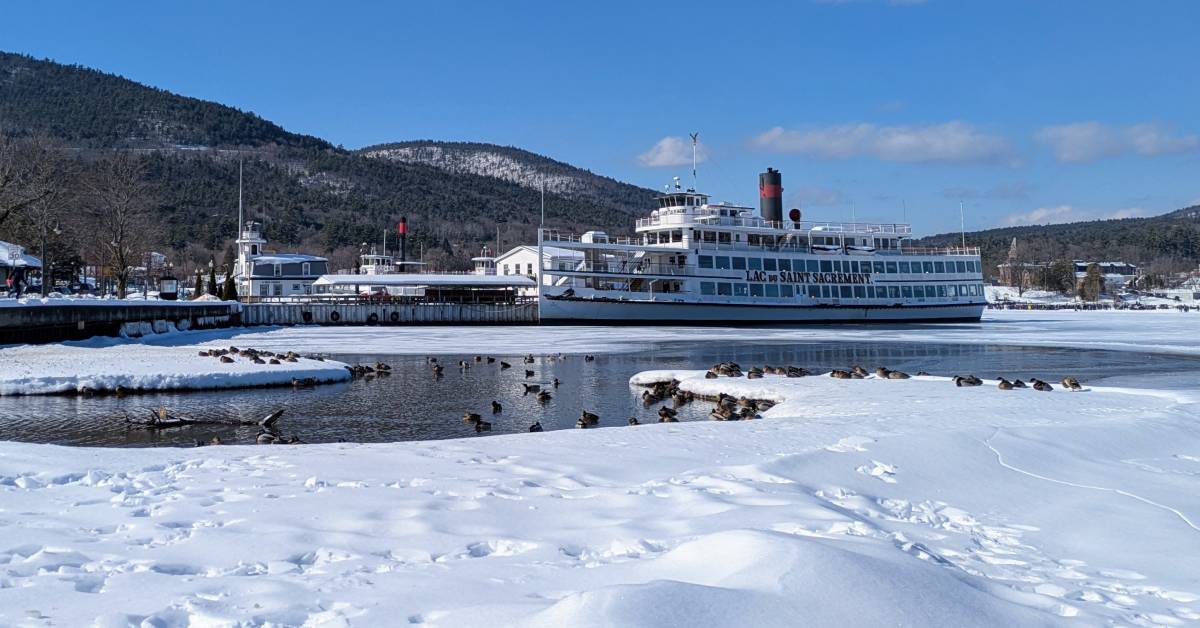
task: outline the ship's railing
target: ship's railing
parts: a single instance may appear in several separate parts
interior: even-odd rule
[[[798,223],[765,220],[759,217],[747,216],[729,216],[698,211],[694,213],[670,213],[638,219],[635,224],[639,228],[665,226],[717,226],[786,229],[792,231],[817,231],[834,233],[883,234],[906,236],[911,234],[911,228],[908,224],[808,221],[802,221]]]
[[[966,256],[976,256],[980,255],[980,247],[974,247],[952,246],[950,247],[905,247],[899,250],[899,253],[903,255],[943,255]]]
[[[542,240],[544,244],[563,243],[580,243],[603,244],[628,245],[643,245],[641,238],[634,238],[623,236],[614,236],[608,235],[597,237],[594,236],[591,242],[584,242],[582,235],[578,234],[565,233],[549,230],[544,230],[542,236]]]

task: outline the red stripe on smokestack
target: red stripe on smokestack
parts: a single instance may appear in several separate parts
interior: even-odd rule
[[[781,198],[782,196],[783,189],[781,185],[764,185],[760,187],[760,198]]]
[[[397,230],[399,234],[406,234],[407,230],[406,219],[402,217],[397,226]]]

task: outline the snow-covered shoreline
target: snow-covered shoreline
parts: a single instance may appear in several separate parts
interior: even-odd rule
[[[1123,377],[1123,387],[1084,384],[1084,392],[957,387],[942,377],[846,380],[817,376],[705,379],[701,370],[640,372],[632,384],[677,379],[684,390],[776,400],[761,420],[624,426],[624,417],[601,417],[599,429],[373,445],[225,446],[190,449],[92,449],[0,442],[0,625],[41,623],[108,626],[270,625],[583,626],[848,626],[1175,625],[1200,621],[1200,392],[1156,388],[1154,378]],[[232,345],[274,350],[325,351],[350,339],[358,352],[455,353],[586,351],[681,340],[673,330],[621,329],[574,340],[557,328],[431,330],[424,341],[411,330],[312,328],[254,332],[208,331],[131,341],[104,340],[67,346],[81,350],[186,351]],[[1084,346],[1163,347],[1195,354],[1200,344],[1174,313],[1004,314],[982,325],[780,330],[707,330],[706,343],[765,331],[767,343],[816,339],[949,342],[974,333],[978,342],[1017,344],[1042,341]],[[1015,373],[1052,381],[1071,373]]]

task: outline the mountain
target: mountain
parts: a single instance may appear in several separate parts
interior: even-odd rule
[[[478,143],[421,140],[383,144],[363,148],[355,152],[368,157],[402,163],[427,165],[452,173],[485,176],[516,184],[529,189],[540,190],[544,184],[546,193],[577,201],[613,204],[633,215],[644,213],[651,206],[656,193],[652,190],[631,185],[515,147]]]
[[[426,260],[458,269],[485,244],[494,244],[499,225],[502,248],[533,241],[539,216],[541,178],[546,177],[546,223],[566,229],[601,229],[622,234],[631,230],[632,216],[650,207],[655,191],[618,182],[549,158],[511,147],[426,141],[385,144],[351,152],[319,138],[293,133],[255,114],[221,104],[183,96],[89,68],[0,52],[0,132],[15,135],[46,135],[72,150],[84,163],[115,151],[135,151],[143,162],[154,193],[156,247],[172,252],[177,264],[206,264],[210,257],[227,260],[236,226],[238,159],[245,161],[245,199],[248,217],[265,217],[269,245],[332,255],[336,265],[349,265],[363,242],[377,242],[402,214],[408,218],[410,252],[426,252]]]
[[[1088,221],[1059,224],[999,228],[966,233],[967,244],[980,246],[986,272],[995,275],[997,265],[1006,261],[1013,238],[1017,238],[1021,261],[1046,261],[1056,259],[1080,259],[1092,261],[1124,261],[1134,263],[1153,273],[1164,273],[1195,269],[1200,259],[1200,204],[1153,217]],[[917,246],[940,246],[959,244],[962,236],[956,232],[929,236],[915,241]]]

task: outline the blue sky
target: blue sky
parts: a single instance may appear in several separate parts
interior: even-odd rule
[[[757,172],[771,165],[783,171],[787,205],[800,205],[810,219],[909,220],[918,234],[958,230],[958,201],[965,202],[967,228],[1163,213],[1200,200],[1200,2],[865,0],[763,3],[679,2],[517,2],[283,2],[7,3],[0,18],[0,49],[94,67],[166,89],[251,110],[284,126],[351,147],[407,139],[484,141],[518,146],[633,183],[657,188],[690,171],[687,133],[699,130],[706,158],[700,169],[700,188],[720,199],[755,204]]]

